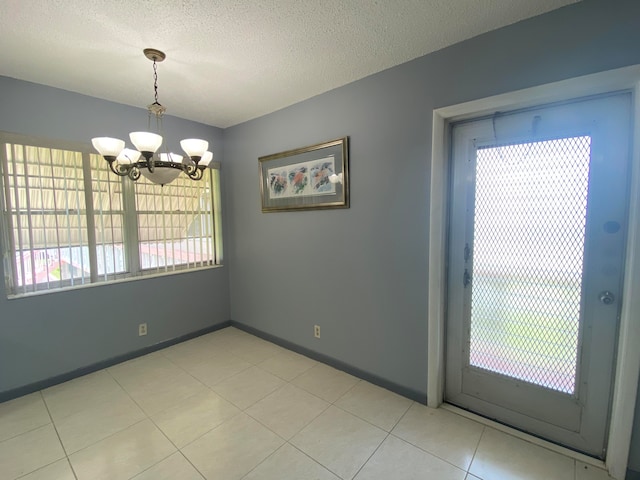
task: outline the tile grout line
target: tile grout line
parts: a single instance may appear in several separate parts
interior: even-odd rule
[[[334,475],[339,479],[344,480],[342,477],[332,470],[329,467],[322,464],[318,461],[299,448],[295,445],[289,442],[286,443],[308,458],[320,466]]]
[[[282,438],[285,443],[288,441],[282,437],[261,422],[257,419],[250,415],[247,410],[257,403],[263,400],[285,386],[286,385],[291,383],[291,382],[278,376],[277,375],[262,368],[258,364],[254,364],[243,358],[239,356],[223,346],[220,347],[228,353],[235,356],[244,361],[251,364],[251,366],[247,368],[235,373],[227,378],[220,380],[219,384],[224,381],[232,378],[244,372],[250,368],[255,367],[264,372],[274,376],[283,381],[284,383],[275,390],[271,392],[261,399],[248,406],[244,409],[237,405],[233,403],[233,402],[214,390],[213,387],[206,384],[196,377],[183,367],[179,364],[160,351],[164,358],[193,378],[200,383],[214,394],[218,396],[223,400],[234,406],[239,411],[233,415],[214,427],[190,442],[182,448],[184,448],[189,445],[201,438],[205,435],[216,429],[228,421],[237,416],[241,413],[244,413],[251,418],[262,425],[270,431],[281,438]],[[156,427],[164,433],[160,427],[155,423],[151,417],[151,416],[146,415],[152,422]],[[176,445],[167,437],[167,438],[183,455],[182,450]],[[158,414],[175,407],[176,406],[172,406],[165,409],[158,413]],[[261,363],[279,354],[277,353],[272,356],[267,358],[260,362]],[[127,394],[129,394],[123,386],[120,386]],[[190,395],[186,400],[198,394]],[[131,399],[135,402],[133,398]]]
[[[184,458],[193,466],[190,461],[186,457],[180,448],[175,445],[158,426],[151,417],[133,397],[129,391],[119,382],[108,368],[100,370],[105,372],[126,395],[140,410],[144,417],[128,426],[94,442],[88,445],[87,445],[73,453],[74,454],[87,449],[103,441],[108,439],[121,432],[141,423],[146,420],[149,420],[176,449],[176,450],[166,457],[150,466],[146,469],[135,474],[134,477],[153,467],[175,453],[179,451]],[[44,397],[42,390],[38,391],[39,396],[43,403],[47,412],[50,422],[36,427],[20,434],[4,440],[0,443],[20,436],[51,424],[55,431],[60,445],[63,451],[64,456],[46,465],[44,465],[19,477],[20,478],[47,467],[63,459],[66,459],[76,480],[79,479],[70,461],[70,457],[62,441],[55,422],[53,418],[48,405]],[[172,364],[193,378],[199,383],[212,392],[227,402],[228,400],[221,396],[210,387],[202,382],[187,371],[160,352],[163,357]],[[232,418],[236,416],[241,412],[245,411],[237,406],[239,413],[233,415]],[[167,408],[157,413],[161,413],[178,405],[177,403],[176,405]],[[182,402],[198,394],[189,395],[186,399],[180,400]],[[194,466],[195,470],[204,477],[200,471]],[[242,372],[237,372],[229,378],[230,378]],[[210,431],[221,425],[219,425],[208,431]],[[229,353],[234,354],[233,353],[227,350]]]
[[[50,422],[31,428],[13,436],[0,441],[0,445],[1,445],[6,442],[13,440],[19,437],[28,433],[30,433],[43,427],[53,423],[54,422]]]
[[[385,437],[380,443],[374,450],[371,454],[358,470],[355,475],[351,477],[352,478],[348,480],[352,480],[354,479],[358,476],[360,472],[377,452],[385,441],[386,441],[391,434],[390,432],[385,432],[387,433]]]
[[[0,445],[7,441],[11,440],[28,433],[32,432],[49,424],[49,423],[53,424],[53,420],[49,414],[49,418],[51,421],[47,423],[42,424],[21,432],[10,437],[0,440]],[[0,403],[0,405],[13,401],[24,398],[30,395],[40,394],[44,403],[44,399],[41,394],[41,390],[31,393],[30,394]],[[47,413],[50,413],[48,411],[47,409]],[[46,408],[46,403],[45,406]]]
[[[334,407],[347,414],[352,415],[356,418],[384,432],[385,436],[383,439],[351,478],[346,480],[350,480],[354,479],[378,450],[391,433],[391,431],[400,420],[404,416],[411,406],[410,404],[391,429],[387,431],[379,426],[362,417],[343,408],[335,404],[364,381],[338,369],[334,369],[338,372],[349,375],[358,380],[341,394],[332,402],[318,396],[302,387],[292,383],[295,379],[307,373],[318,365],[324,365],[331,368],[335,368],[317,361],[316,363],[290,380],[283,379],[286,383],[276,391],[288,384],[300,389],[305,392],[328,403],[327,407],[318,414],[288,440],[285,439],[285,443],[291,446],[302,453],[316,463],[339,478],[344,478],[331,470],[326,466],[322,464],[290,442],[293,438],[297,435],[320,416],[332,407]],[[251,417],[270,431],[282,438],[282,437],[272,430],[266,425],[246,412],[252,406],[258,403],[274,393],[275,390],[245,409],[244,413]],[[241,478],[245,478],[260,465],[284,446],[280,446],[279,448],[257,465],[249,472]],[[256,367],[273,375],[279,376],[259,366],[259,364],[255,364]],[[262,360],[265,361],[275,356]]]
[[[470,472],[472,466],[479,448],[481,442],[485,434],[487,427],[488,426],[484,425],[482,430],[477,444],[475,448],[470,462],[466,470],[467,475],[472,475],[476,476],[474,474]]]
[[[288,385],[292,385],[290,383],[286,383],[274,391],[270,393],[244,410],[240,412],[244,413],[251,418],[262,425],[269,430],[287,442],[290,440],[283,437],[273,430],[259,419],[250,414],[247,410],[251,408],[275,393],[284,388]],[[329,404],[319,413],[299,430],[290,437],[292,438],[299,433],[317,418],[321,415],[332,406],[328,401],[315,397]],[[314,396],[314,395],[301,389],[304,392],[310,395]]]
[[[289,379],[283,377],[265,368],[260,366],[263,363],[272,358],[274,358],[279,355],[285,355],[280,353],[266,359],[258,364],[254,365],[258,368],[266,372],[276,376],[286,382],[291,384],[291,382],[305,373],[316,365],[311,365],[310,367],[299,373],[294,376],[293,378]],[[288,353],[293,351],[287,350]],[[309,357],[303,357],[308,358]]]
[[[165,433],[156,423],[153,419],[138,403],[132,396],[124,386],[115,378],[111,372],[107,372],[120,387],[134,403],[138,406],[145,416],[145,419],[148,419],[160,432],[176,449],[176,451],[159,461],[150,466],[146,469],[142,471],[137,473],[132,479],[155,466],[168,458],[174,454],[174,453],[179,452],[185,459],[195,470],[199,474],[204,478],[206,478],[195,466],[182,451]],[[170,359],[163,355],[168,361],[175,365],[179,368],[184,371],[180,366],[176,364]],[[205,435],[218,426],[216,426],[198,438],[198,439]],[[194,394],[181,401],[182,402],[198,394]],[[175,405],[159,412],[158,414],[176,406]],[[209,386],[205,384],[203,384],[207,389],[211,390]],[[144,419],[138,422],[130,426],[135,425],[145,420]],[[190,444],[194,442],[189,442],[185,447]],[[186,370],[185,372],[190,375]],[[197,439],[192,440],[196,441]]]
[[[320,416],[333,406],[349,414],[354,415],[334,404],[361,382],[360,378],[348,389],[337,398],[334,402],[330,402],[303,388],[292,383],[295,379],[303,375],[321,363],[322,362],[318,362],[289,380],[285,379],[259,366],[259,364],[254,364],[254,366],[263,371],[279,378],[285,382],[284,384],[275,390],[246,408],[242,412],[279,437],[284,440],[284,443],[268,456],[259,463],[242,477],[241,480],[247,477],[252,472],[265,462],[286,445],[288,445],[300,452],[315,463],[319,465],[324,469],[341,479],[342,477],[300,449],[292,443],[290,441]],[[327,403],[325,408],[288,439],[284,438],[262,422],[247,412],[250,408],[286,386],[290,385]],[[277,354],[262,361],[261,363],[276,356]],[[368,422],[377,428],[380,428]],[[355,415],[356,418],[360,418]]]
[[[524,432],[495,421],[448,403],[443,403],[439,408],[475,422],[502,433],[557,454],[570,459],[574,459],[587,464],[597,469],[605,469],[604,461],[595,458],[570,449]]]
[[[367,458],[363,464],[358,469],[355,474],[348,479],[342,479],[345,480],[351,480],[355,479],[362,469],[375,454],[390,434],[390,432],[386,431],[380,427],[364,419],[359,416],[340,407],[336,403],[355,388],[358,384],[362,383],[362,379],[357,379],[357,381],[349,388],[328,406],[320,415],[328,410],[329,408],[334,407],[341,411],[353,416],[382,431],[386,434],[384,438]],[[325,465],[319,464],[340,478],[344,478],[330,470]],[[347,374],[337,369],[336,369],[338,371]],[[309,422],[308,426],[312,422]]]
[[[248,417],[252,419],[279,437],[284,440],[285,443],[290,443],[291,438],[292,439],[305,429],[306,427],[314,421],[327,410],[332,406],[329,405],[317,415],[304,426],[299,430],[292,435],[289,439],[283,437],[261,421],[250,414],[246,412],[240,412],[245,413]]]
[[[198,469],[184,453],[180,448],[178,451],[178,452],[188,463],[188,464],[192,466],[197,473],[204,479],[206,480],[206,476]]]
[[[186,457],[181,450],[167,435],[155,422],[152,417],[148,415],[143,411],[148,419],[152,424],[166,439],[170,443],[174,446],[176,450],[172,452],[166,457],[151,465],[142,471],[133,476],[130,480],[134,479],[137,476],[152,468],[160,463],[164,461],[176,453],[180,453],[194,468],[196,471],[204,477],[201,473]]]
[[[390,434],[399,439],[413,446],[418,449],[431,455],[451,465],[460,470],[465,472],[466,475],[471,474],[468,470],[471,466],[481,439],[487,426],[480,424],[483,428],[481,432],[480,438],[474,450],[474,455],[467,469],[462,468],[448,460],[441,457],[435,453],[427,450],[413,443],[407,439],[403,438],[396,433],[390,432]],[[396,426],[401,422],[402,418],[404,418],[414,404],[423,407],[424,405],[414,401],[409,408],[397,423]]]
[[[408,440],[403,438],[392,432],[388,433],[395,438],[404,442],[430,455],[439,460],[448,464],[465,473],[466,474],[470,472],[453,463],[451,461],[441,457],[440,456],[417,445]]]
[[[233,415],[187,444],[184,447],[180,448],[171,441],[157,424],[149,417],[152,422],[177,449],[180,453],[194,468],[201,476],[205,476],[195,466],[184,453],[182,449],[195,442],[212,431],[223,425],[225,423],[243,413],[283,440],[283,444],[259,463],[251,470],[245,474],[242,478],[248,475],[260,465],[278,451],[284,445],[289,442],[260,421],[249,414],[247,410],[257,403],[261,401],[287,385],[289,381],[278,376],[260,367],[260,363],[276,356],[276,354],[261,361],[257,364],[253,363],[229,350],[224,347],[220,347],[229,353],[252,365],[224,379],[220,380],[220,383],[244,372],[250,368],[255,367],[264,372],[274,376],[283,381],[283,384],[278,387],[264,397],[243,409],[213,389],[213,387],[206,384],[200,380],[179,364],[164,354],[162,355],[170,362],[203,385],[213,393],[232,405],[238,409],[238,412]],[[162,411],[164,411],[175,407],[170,407]]]
[[[205,433],[190,441],[182,447],[178,449],[180,450],[178,451],[182,452],[182,450],[199,440],[206,435],[217,429],[223,425],[227,422],[235,418],[240,415],[243,411],[238,409],[239,411],[223,421],[221,423],[210,429]]]
[[[326,364],[314,360],[314,364],[297,374],[289,380],[262,367],[261,364],[279,355],[294,352],[283,348],[283,352],[278,352],[257,363],[250,362],[234,353],[223,346],[215,346],[229,353],[252,365],[220,381],[219,383],[232,378],[252,367],[256,367],[260,371],[279,378],[283,383],[274,390],[245,408],[241,408],[214,390],[212,386],[205,383],[164,353],[164,349],[159,351],[161,357],[207,389],[201,392],[191,394],[174,405],[168,407],[154,414],[158,415],[170,409],[181,406],[186,401],[205,392],[211,392],[238,409],[234,414],[181,448],[175,444],[133,397],[129,391],[123,386],[108,368],[103,369],[115,383],[140,410],[144,417],[140,420],[91,444],[84,447],[77,452],[84,450],[148,419],[153,426],[176,448],[169,455],[141,471],[136,473],[132,478],[142,474],[178,452],[201,477],[206,478],[186,456],[182,450],[225,423],[243,413],[284,441],[282,444],[256,465],[241,478],[245,478],[284,447],[288,445],[308,458],[325,470],[342,479],[342,477],[294,445],[290,441],[333,406],[340,410],[385,433],[384,437],[351,478],[342,480],[352,480],[358,476],[371,459],[390,436],[397,438],[410,445],[463,471],[468,475],[472,475],[469,471],[474,460],[486,428],[484,425],[468,468],[466,470],[396,435],[393,431],[407,415],[414,405],[422,405],[412,400],[408,406],[391,427],[387,430],[364,418],[338,405],[341,400],[365,381]],[[323,409],[287,440],[259,420],[248,413],[249,409],[287,386],[290,385],[328,404]],[[346,374],[356,380],[352,385],[343,392],[334,400],[330,402],[305,389],[293,383],[298,378],[308,373],[314,368],[321,365],[331,368],[342,374]],[[63,444],[42,391],[39,391],[40,396],[46,407],[49,418],[64,452],[67,461],[76,480],[79,479],[71,464],[69,456]],[[577,480],[577,469],[574,462],[574,480]],[[41,428],[42,426],[33,429]]]
[[[241,477],[240,476],[240,480],[244,479],[260,466],[277,453],[284,446],[288,444],[289,443],[285,440],[283,444],[282,444],[272,452],[268,455]]]
[[[471,461],[466,469],[454,464],[447,460],[442,458],[437,455],[414,444],[392,433],[393,431],[404,417],[411,407],[411,404],[400,418],[391,429],[389,433],[415,447],[443,461],[453,466],[458,469],[464,471],[468,475],[474,475],[470,471],[474,460],[475,460],[478,449],[482,438],[486,430],[487,426],[481,424],[483,427],[481,434],[472,456]],[[333,406],[335,406],[343,411],[352,415],[378,428],[382,428],[374,424],[366,419],[359,416],[359,415],[342,408],[336,404],[339,400],[356,386],[362,379],[358,380],[360,381],[355,384],[340,397],[334,401],[329,403]],[[573,459],[573,463],[574,467],[573,469],[574,473],[574,480],[577,480],[577,469],[578,471],[577,463],[577,459]],[[311,368],[306,370],[306,371],[301,373],[294,378],[300,377],[309,371],[312,367]],[[321,362],[317,362],[317,364],[326,365]],[[421,403],[415,402],[418,405],[422,405]],[[303,389],[309,393],[307,390]],[[479,421],[475,423],[480,423]],[[339,369],[335,369],[339,371]],[[255,365],[258,366],[258,364]]]
[[[234,353],[230,350],[224,347],[220,347],[228,353],[232,355],[245,362],[251,365],[231,375],[220,380],[213,385],[210,385],[204,382],[191,373],[191,372],[164,354],[162,354],[168,361],[197,381],[210,390],[214,393],[218,394],[213,388],[214,386],[235,376],[257,365],[255,365],[240,357]],[[162,350],[159,351],[162,353]]]
[[[147,420],[149,420],[156,426],[147,414],[138,404],[131,396],[127,390],[115,379],[111,373],[107,371],[109,369],[102,369],[108,374],[109,374],[114,381],[124,392],[141,411],[145,418],[143,418],[122,429],[112,433],[94,442],[79,449],[71,454],[72,455],[81,452],[124,431]],[[78,480],[78,477],[73,466],[70,461],[70,456],[67,454],[61,439],[59,439],[68,460],[72,468],[73,473],[77,480]],[[51,417],[54,427],[59,438],[60,438],[56,427],[52,417]],[[50,417],[51,415],[49,411]],[[44,395],[43,398],[44,401]],[[46,406],[46,400],[45,403]],[[48,405],[47,408],[48,411]]]
[[[152,416],[140,405],[126,388],[115,378],[111,372],[107,372],[119,386],[144,414],[148,418],[155,424],[151,418]],[[168,361],[188,375],[202,385],[204,388],[209,390],[215,394],[218,395],[212,388],[192,375],[187,371],[182,368],[181,366],[176,364],[168,358],[165,357]],[[157,412],[152,415],[157,415],[158,415],[172,408],[174,408],[181,403],[192,398],[201,393],[194,393],[189,395],[180,401],[178,404],[172,405]]]
[[[69,465],[74,476],[76,480],[78,480],[78,476],[70,460],[70,458],[65,446],[61,438],[57,427],[50,410],[49,405],[48,405],[42,390],[38,392],[43,403],[51,421],[52,427],[53,427],[61,447],[65,455],[66,460]]]
[[[106,372],[130,399],[140,410],[146,418],[149,418],[149,416],[145,410],[142,407],[129,392],[108,369],[105,369]],[[131,425],[134,425],[140,422],[135,422],[135,423]],[[128,428],[130,427],[125,427]]]
[[[412,401],[407,408],[398,419],[390,429],[388,430],[372,422],[367,419],[362,417],[356,413],[350,411],[336,404],[336,402],[340,401],[351,389],[346,392],[333,403],[331,405],[336,407],[344,412],[354,416],[359,419],[385,432],[390,434],[393,430],[404,417],[411,407],[416,402]],[[356,384],[352,389],[355,388]]]
[[[103,438],[90,444],[83,447],[72,453],[71,455],[74,455],[78,453],[94,446],[99,443],[108,439],[130,428],[143,422],[149,418],[143,418],[124,428],[118,431],[114,432]]]
[[[254,363],[245,358],[239,356],[230,350],[226,351],[252,365],[220,381],[219,383],[238,375],[250,368],[255,367],[264,372],[274,376],[283,381],[283,384],[277,387],[274,391],[270,392],[265,396],[243,409],[217,392],[210,386],[205,384],[212,392],[238,409],[238,413],[234,414],[229,418],[224,420],[223,422],[187,444],[184,448],[201,438],[205,435],[221,426],[225,423],[243,413],[256,422],[278,437],[283,440],[282,444],[245,474],[240,478],[245,478],[282,448],[286,445],[291,445],[288,440],[277,433],[247,412],[251,407],[288,385],[292,383],[288,380],[283,378],[259,366],[263,362],[278,355],[277,353],[258,362]],[[194,468],[200,475],[205,476],[195,466],[182,451],[182,449],[178,449],[183,456]],[[169,358],[167,359],[192,376],[190,372]],[[199,381],[196,377],[192,377]]]
[[[337,405],[333,404],[329,405],[332,406],[338,409],[347,414],[351,415],[360,420],[366,423],[371,426],[372,426],[386,433],[386,434],[390,434],[392,429],[391,430],[387,430],[378,425],[377,425],[366,419]]]

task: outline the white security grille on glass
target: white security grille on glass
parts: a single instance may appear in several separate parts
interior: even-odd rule
[[[156,185],[143,178],[135,183],[136,201],[136,209],[138,213],[138,226],[140,265],[142,269],[172,270],[177,266],[184,265],[197,267],[208,265],[214,262],[213,228],[213,201],[211,175],[211,169],[205,169],[202,182],[194,182],[186,176],[177,177],[172,183],[161,186]]]
[[[50,284],[66,283],[71,285],[88,282],[90,278],[90,266],[87,239],[87,224],[83,175],[82,155],[76,152],[11,144],[6,144],[3,166],[4,185],[7,190],[6,203],[8,229],[12,231],[10,242],[14,255],[12,268],[15,273],[15,289],[24,292],[31,291],[43,284],[47,289]]]
[[[579,324],[591,137],[583,136],[520,144],[495,146],[477,149],[473,250],[472,315],[470,338],[470,365],[569,394],[575,392],[579,337]]]

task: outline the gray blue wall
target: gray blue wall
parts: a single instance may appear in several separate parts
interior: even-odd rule
[[[339,361],[424,399],[427,392],[427,272],[429,169],[431,146],[431,115],[435,108],[640,62],[640,2],[633,0],[585,0],[580,3],[459,44],[225,131],[169,117],[164,126],[178,137],[194,131],[213,142],[216,157],[224,155],[223,174],[227,265],[223,268],[8,301],[0,285],[0,393],[231,319]],[[341,210],[261,214],[258,190],[258,157],[347,135],[351,138],[351,209]],[[145,111],[45,87],[0,77],[0,130],[83,142],[103,131],[124,137],[144,120]],[[153,292],[175,290],[177,299],[193,288],[202,301],[186,306],[164,294],[144,306],[138,301]],[[637,415],[630,467],[640,471],[640,427]],[[149,337],[138,338],[134,328],[142,317],[149,323]],[[322,326],[322,339],[313,339],[312,325]]]
[[[169,340],[228,321],[230,316],[228,270],[227,266],[199,271],[14,299],[7,299],[4,282],[0,282],[0,395],[25,386],[80,369]],[[128,138],[128,132],[147,126],[146,109],[138,109],[40,85],[0,77],[0,131],[87,143],[95,136],[106,135]],[[168,144],[179,147],[179,139],[193,136],[208,139],[218,160],[222,155],[222,130],[168,116],[164,122]],[[138,338],[137,325],[143,321],[148,323],[148,336]]]
[[[640,63],[640,1],[587,1],[469,40],[266,116],[225,130],[224,143],[228,193],[227,204],[231,267],[231,319],[328,356],[425,398],[427,381],[427,271],[429,171],[433,109],[586,74]],[[347,135],[351,141],[351,209],[344,210],[261,214],[258,187],[258,157]],[[640,438],[634,439],[631,466],[640,470]],[[322,339],[313,339],[313,324],[322,326]]]

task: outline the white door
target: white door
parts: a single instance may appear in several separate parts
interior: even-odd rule
[[[457,124],[452,128],[452,184],[448,271],[447,339],[445,401],[601,459],[605,456],[622,282],[629,183],[631,94],[620,93],[498,115]]]

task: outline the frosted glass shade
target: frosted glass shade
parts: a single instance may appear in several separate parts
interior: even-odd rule
[[[166,167],[160,168],[155,168],[153,173],[146,168],[140,169],[140,173],[146,178],[153,183],[159,185],[164,185],[170,183],[178,177],[182,171],[182,170],[174,168]]]
[[[108,137],[96,137],[92,139],[92,143],[95,149],[104,157],[117,157],[125,147],[125,141],[114,138]]]
[[[189,157],[201,157],[208,148],[208,142],[204,140],[198,139],[185,139],[180,142],[182,148]]]
[[[205,151],[200,160],[198,163],[199,166],[206,167],[209,165],[213,158],[213,154],[209,151]]]
[[[156,152],[162,143],[162,136],[153,133],[147,132],[131,132],[130,135],[130,139],[136,148],[141,152]]]
[[[182,155],[179,155],[172,152],[168,153],[161,153],[160,156],[160,161],[165,162],[182,163],[183,157]]]
[[[116,159],[117,162],[122,165],[135,163],[137,162],[141,154],[136,150],[125,148],[118,155]]]

